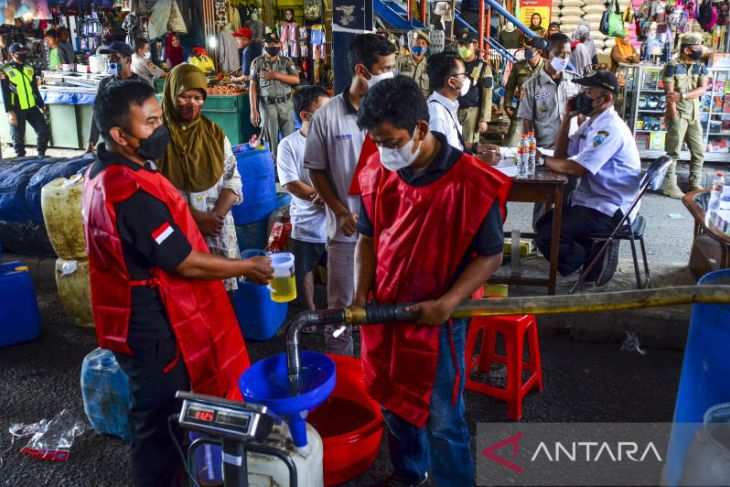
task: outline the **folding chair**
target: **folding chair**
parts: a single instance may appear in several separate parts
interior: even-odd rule
[[[644,234],[646,227],[646,222],[642,215],[637,215],[633,222],[628,221],[630,215],[648,189],[658,190],[672,161],[668,156],[661,156],[647,170],[640,182],[639,191],[621,220],[608,236],[599,234],[587,235],[591,239],[604,242],[599,251],[583,270],[578,280],[568,293],[572,294],[584,284],[587,277],[602,258],[612,241],[628,240],[631,244],[632,255],[638,289],[644,288],[649,286],[651,279],[646,253],[644,239]],[[636,239],[640,243],[643,262],[647,279],[642,283],[639,267],[636,245]]]

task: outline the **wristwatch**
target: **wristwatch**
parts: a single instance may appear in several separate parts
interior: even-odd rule
[[[686,93],[681,93],[681,99],[684,100],[686,99]]]

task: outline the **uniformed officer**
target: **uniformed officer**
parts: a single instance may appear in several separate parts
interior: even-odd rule
[[[519,101],[513,102],[515,96],[519,100],[522,88],[528,79],[540,73],[544,66],[544,61],[541,55],[541,51],[531,44],[526,46],[524,51],[525,59],[517,62],[512,68],[505,87],[505,92],[503,100],[505,112],[510,119],[510,126],[505,141],[507,147],[516,147],[521,133],[522,121],[517,115],[519,105]]]
[[[683,36],[680,42],[680,51],[678,57],[666,64],[663,81],[667,104],[666,120],[667,130],[665,147],[668,155],[673,160],[664,182],[663,194],[676,199],[682,198],[683,194],[677,184],[676,166],[680,151],[684,142],[688,145],[691,154],[689,184],[688,191],[701,189],[701,181],[705,147],[700,118],[700,99],[707,91],[708,69],[701,60],[703,39],[700,33],[688,33]]]
[[[294,132],[292,93],[292,86],[298,85],[300,81],[298,70],[290,58],[279,55],[281,44],[279,37],[274,33],[267,33],[265,37],[264,49],[265,53],[255,59],[252,64],[250,74],[250,87],[251,123],[255,126],[261,126],[264,139],[268,140],[275,160],[278,143],[278,133],[285,137]]]
[[[429,48],[430,44],[429,36],[426,32],[418,30],[414,30],[408,33],[410,54],[399,56],[396,60],[396,69],[400,75],[413,79],[417,84],[426,98],[430,95],[428,72],[428,62],[426,58],[426,54]]]
[[[478,58],[477,53],[478,46],[476,38],[469,32],[465,32],[458,42],[459,53],[464,62],[467,82],[469,86],[468,91],[462,93],[459,99],[458,119],[463,129],[463,137],[467,151],[474,153],[479,142],[480,134],[487,133],[488,123],[491,119],[493,78],[492,70],[489,63]]]
[[[571,53],[570,40],[565,34],[555,34],[548,39],[547,52],[547,58],[542,70],[528,80],[523,87],[517,116],[523,120],[523,133],[534,132],[538,147],[551,149],[555,147],[560,122],[568,99],[578,94],[580,88],[572,81],[580,77],[575,73],[566,69]]]
[[[37,141],[38,155],[45,156],[49,139],[49,128],[44,115],[48,111],[38,89],[38,82],[34,68],[25,64],[27,57],[27,49],[24,44],[14,43],[8,49],[13,61],[5,65],[1,69],[2,74],[0,84],[2,88],[3,101],[7,112],[15,151],[17,157],[25,156],[25,137],[26,121],[30,123],[37,135]]]
[[[566,101],[558,131],[558,142],[553,156],[545,158],[545,166],[556,172],[581,178],[579,186],[563,207],[557,268],[563,277],[571,274],[592,261],[601,247],[591,236],[600,235],[609,236],[628,210],[639,190],[641,171],[640,155],[632,132],[613,107],[620,88],[616,76],[606,70],[599,70],[590,76],[576,80],[584,89],[569,107]],[[600,286],[611,280],[618,262],[619,247],[617,242],[611,242],[603,257],[586,278]],[[553,211],[545,214],[537,223],[537,244],[541,253],[549,260],[551,251]],[[571,121],[577,114],[587,118],[573,136],[569,136]]]
[[[523,133],[534,132],[538,148],[555,149],[561,119],[565,116],[565,108],[568,100],[579,93],[579,86],[572,81],[580,77],[575,73],[566,69],[568,64],[571,52],[570,38],[561,33],[550,36],[547,45],[546,62],[542,70],[526,82],[521,92],[521,98],[517,116],[523,120]],[[575,189],[578,183],[578,177],[569,174],[569,180],[564,190],[566,197]],[[536,204],[533,211],[533,227],[546,210],[545,204]],[[576,119],[571,118],[571,131],[577,129]]]

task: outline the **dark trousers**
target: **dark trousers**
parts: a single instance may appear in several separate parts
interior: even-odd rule
[[[167,487],[176,483],[178,470],[183,466],[168,430],[168,417],[179,410],[181,403],[175,399],[175,392],[179,390],[190,390],[190,381],[182,357],[177,354],[177,341],[173,338],[159,340],[148,340],[128,341],[134,355],[115,354],[116,359],[129,378],[129,385],[132,401],[130,415],[132,434],[130,453],[130,459],[133,482],[136,487]],[[176,426],[175,431],[178,437],[178,441],[182,441],[182,434]]]
[[[37,142],[38,154],[44,157],[48,146],[50,132],[44,116],[38,107],[35,107],[27,110],[14,110],[17,118],[17,122],[16,126],[10,125],[10,131],[13,142],[15,152],[17,157],[23,157],[26,155],[24,142],[26,127],[26,121],[32,126],[37,136]]]
[[[585,237],[590,234],[600,234],[609,235],[622,218],[622,213],[618,210],[614,216],[610,217],[596,210],[581,206],[563,206],[558,256],[558,270],[562,276],[570,275],[587,263],[595,240]],[[551,210],[536,222],[537,239],[537,245],[541,253],[549,260],[550,256],[554,210]]]

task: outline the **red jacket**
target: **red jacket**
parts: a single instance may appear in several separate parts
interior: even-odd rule
[[[100,346],[119,353],[132,354],[127,339],[131,309],[131,286],[150,285],[158,289],[195,392],[219,396],[240,397],[237,386],[238,378],[250,364],[245,344],[228,296],[221,281],[207,281],[186,279],[157,267],[151,269],[152,278],[148,281],[132,281],[127,270],[116,222],[115,204],[125,200],[141,189],[163,202],[169,210],[174,221],[186,236],[195,251],[208,253],[208,248],[184,200],[168,180],[158,172],[136,171],[121,165],[110,165],[90,180],[91,167],[87,172],[83,193],[84,222],[90,272],[92,309]]]
[[[376,263],[373,297],[377,303],[402,303],[438,299],[450,289],[458,269],[495,198],[505,205],[511,183],[510,179],[469,155],[463,155],[446,174],[433,183],[422,187],[415,187],[405,183],[395,172],[384,169],[376,151],[361,171],[359,182],[363,204],[374,226],[374,240]],[[390,411],[419,427],[424,427],[429,415],[431,394],[435,377],[439,344],[439,327],[397,323],[384,325],[369,325],[361,328],[362,353],[365,381],[371,396]]]

